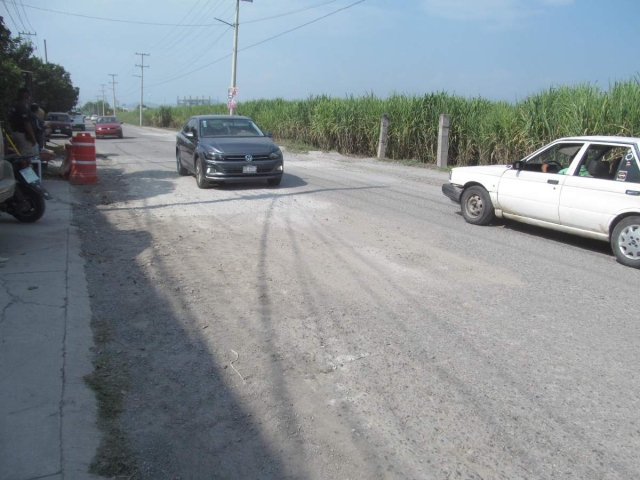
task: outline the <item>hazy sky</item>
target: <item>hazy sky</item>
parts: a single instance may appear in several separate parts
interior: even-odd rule
[[[372,92],[382,97],[394,92],[421,93],[443,90],[457,94],[512,100],[552,85],[591,82],[606,87],[610,81],[629,78],[640,73],[640,0],[367,0],[358,5],[239,54],[238,73],[239,100],[270,97],[303,98],[311,94],[356,95]],[[214,16],[233,24],[234,0],[0,0],[0,13],[14,33],[14,22],[23,30],[18,11],[27,29],[36,29],[39,53],[43,53],[43,39],[47,39],[49,60],[64,65],[81,91],[81,101],[94,100],[102,84],[109,84],[109,73],[118,73],[116,91],[120,103],[137,104],[140,95],[136,51],[152,54],[145,58],[145,102],[174,104],[176,96],[208,96],[225,100],[230,81],[231,59],[227,58],[205,68],[191,72],[232,52],[232,29],[216,21]],[[244,48],[349,5],[357,0],[257,0],[241,3],[239,47]],[[128,24],[68,16],[34,9],[29,6],[130,21],[190,24],[217,24],[210,27],[177,27]],[[318,7],[274,19],[251,22],[311,6]],[[16,11],[12,1],[25,4]]]

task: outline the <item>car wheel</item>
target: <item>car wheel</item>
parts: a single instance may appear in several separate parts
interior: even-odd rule
[[[640,268],[640,216],[632,216],[624,219],[616,225],[611,236],[611,247],[619,263],[634,268]]]
[[[465,190],[461,197],[462,214],[464,218],[468,223],[476,225],[487,225],[495,218],[495,211],[488,192],[482,187],[476,185]]]
[[[283,177],[279,177],[279,178],[272,179],[268,179],[267,181],[269,186],[276,186],[280,185],[282,178]]]
[[[205,189],[210,187],[210,183],[206,180],[201,160],[197,158],[195,164],[196,176],[196,180],[197,184],[200,189]]]
[[[178,151],[176,151],[176,157],[177,171],[178,175],[182,176],[186,176],[189,173],[186,168],[183,167],[180,159]]]

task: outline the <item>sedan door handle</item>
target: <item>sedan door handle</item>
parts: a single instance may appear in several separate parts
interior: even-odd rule
[[[628,195],[635,196],[640,196],[640,191],[631,190],[627,190],[625,193]]]
[[[547,183],[554,185],[558,185],[559,183],[559,181],[557,180],[548,180]]]

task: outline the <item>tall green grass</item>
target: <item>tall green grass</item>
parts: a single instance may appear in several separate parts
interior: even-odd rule
[[[398,94],[382,99],[372,96],[336,98],[325,96],[314,96],[304,100],[277,99],[248,101],[238,104],[238,114],[252,117],[264,130],[273,132],[276,138],[297,140],[324,150],[336,150],[343,153],[370,156],[376,155],[381,115],[387,113],[391,118],[387,154],[392,159],[414,159],[426,163],[435,163],[439,114],[451,114],[450,147],[450,165],[496,164],[512,161],[559,137],[581,135],[609,135],[640,136],[640,80],[635,78],[611,84],[608,89],[588,84],[550,88],[513,103],[491,101],[481,98],[467,98],[442,92],[416,96]],[[145,111],[143,117],[144,125],[178,128],[191,116],[201,114],[226,114],[226,105],[192,107],[162,107]],[[121,115],[126,122],[138,124],[138,112],[129,112]]]

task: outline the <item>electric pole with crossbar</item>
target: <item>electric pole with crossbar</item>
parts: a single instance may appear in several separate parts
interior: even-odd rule
[[[113,114],[115,117],[116,113],[116,98],[115,85],[119,82],[115,82],[115,77],[119,75],[116,74],[107,74],[112,77],[111,84],[112,82],[113,98]]]
[[[141,80],[140,95],[139,118],[139,125],[142,126],[143,106],[143,100],[144,78],[144,68],[149,68],[149,66],[144,64],[144,56],[150,56],[150,54],[144,53],[135,53],[141,56],[141,64],[136,64],[136,66],[141,68],[141,74],[140,76]]]

